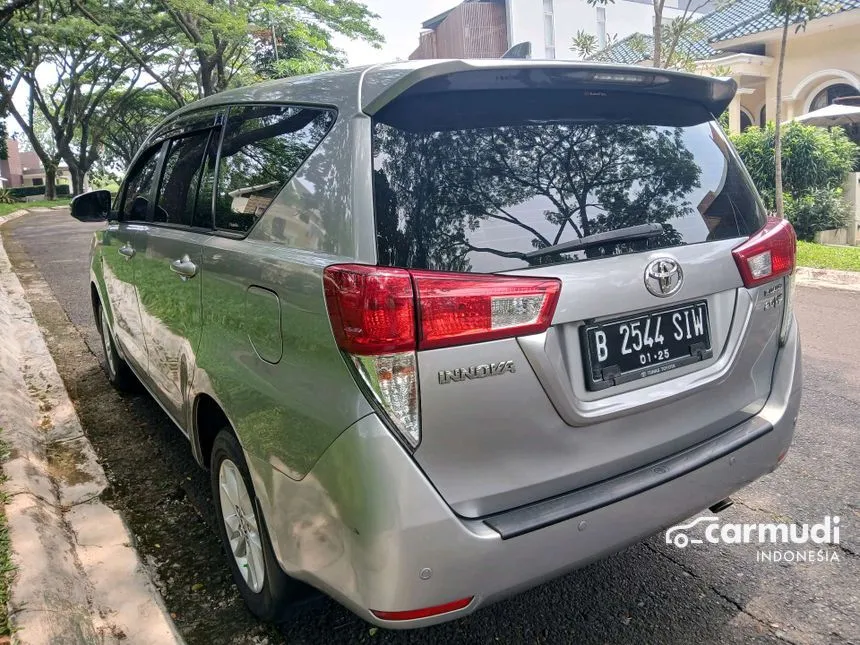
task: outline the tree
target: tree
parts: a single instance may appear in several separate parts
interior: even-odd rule
[[[782,142],[782,91],[784,64],[788,37],[788,32],[790,24],[796,24],[796,32],[805,27],[806,23],[817,13],[819,6],[819,0],[770,0],[770,10],[783,19],[780,51],[777,72],[775,119],[774,154],[775,162],[775,204],[777,217],[785,218],[785,210],[783,192]]]
[[[660,68],[693,70],[695,60],[689,47],[690,43],[702,39],[707,36],[698,24],[697,14],[708,4],[710,0],[680,0],[683,7],[682,13],[667,22],[664,19],[665,0],[652,0],[654,15],[652,35],[648,39],[641,34],[635,34],[627,40],[627,45],[644,58],[648,57],[650,47],[650,57],[654,67]],[[580,30],[574,38],[571,49],[583,58],[591,58],[597,60],[611,60],[609,49],[618,42],[612,39],[603,50],[598,50],[596,38]],[[590,6],[603,6],[614,4],[614,0],[587,0]]]
[[[55,174],[60,157],[68,164],[74,195],[82,191],[84,178],[100,152],[102,125],[98,111],[104,98],[110,92],[122,91],[126,95],[136,91],[142,70],[132,68],[133,62],[115,43],[105,40],[97,28],[71,11],[62,0],[35,0],[33,4],[17,12],[7,27],[8,38],[3,46],[13,68],[0,83],[0,95],[6,102],[8,109],[28,138],[45,169],[46,177],[45,186],[46,198],[52,199],[54,195]],[[27,111],[23,115],[11,100],[20,83],[27,89]],[[57,81],[45,83],[46,76],[39,71],[53,68]]]
[[[23,9],[31,4],[36,0],[9,0],[2,6],[0,6],[0,29],[4,27],[9,22],[16,11]]]
[[[332,43],[333,34],[341,34],[378,45],[383,39],[371,23],[377,16],[356,0],[293,0],[277,3],[261,0],[118,0],[118,5],[105,5],[102,0],[70,0],[79,12],[101,28],[133,57],[146,73],[180,104],[260,79],[343,66],[342,54]],[[196,86],[188,96],[189,83],[178,89],[170,78],[170,74],[181,74]],[[274,41],[279,45],[278,60],[274,61]]]

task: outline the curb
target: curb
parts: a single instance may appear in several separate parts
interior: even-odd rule
[[[9,446],[10,457],[3,465],[7,480],[4,486],[8,499],[5,510],[16,572],[11,583],[8,611],[14,630],[12,641],[24,645],[118,643],[140,645],[183,644],[182,640],[133,545],[134,539],[119,514],[100,501],[109,483],[84,432],[0,238],[0,365],[0,436]],[[28,213],[19,210],[0,220],[1,224]]]
[[[823,288],[831,288],[855,291],[860,291],[860,272],[813,268],[807,267],[797,267],[796,272],[796,284],[804,286]]]

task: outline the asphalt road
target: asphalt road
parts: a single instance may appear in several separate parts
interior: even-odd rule
[[[795,304],[804,346],[805,391],[795,442],[783,467],[738,493],[735,505],[721,514],[727,522],[820,522],[825,514],[841,517],[841,545],[832,549],[839,561],[798,563],[756,562],[757,545],[695,545],[682,550],[667,545],[660,535],[572,574],[485,609],[464,620],[416,632],[376,630],[330,601],[313,602],[277,630],[257,623],[247,614],[231,585],[214,531],[207,478],[195,468],[184,439],[146,394],[117,397],[97,369],[102,354],[91,314],[87,277],[87,255],[92,231],[100,225],[78,223],[60,212],[30,215],[4,227],[7,246],[22,279],[83,423],[106,468],[115,492],[114,503],[123,511],[171,611],[189,643],[291,643],[404,642],[510,643],[535,642],[606,643],[652,642],[657,643],[860,643],[860,433],[860,293],[799,287]],[[135,459],[144,453],[143,469]]]

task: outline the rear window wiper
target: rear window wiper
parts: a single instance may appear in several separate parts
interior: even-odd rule
[[[663,225],[656,223],[642,224],[585,236],[579,239],[557,244],[534,250],[525,254],[525,259],[532,259],[552,254],[576,251],[606,244],[637,240],[648,239],[658,237],[664,233]]]

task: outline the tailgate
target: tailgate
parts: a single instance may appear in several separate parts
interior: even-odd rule
[[[389,91],[376,90],[373,105],[373,174],[379,265],[415,271],[538,277],[559,280],[561,288],[550,326],[540,333],[417,351],[421,436],[414,458],[456,513],[469,517],[482,516],[564,493],[641,467],[710,438],[760,411],[770,391],[782,312],[781,291],[775,307],[773,284],[747,290],[731,251],[765,224],[765,212],[746,172],[711,114],[725,106],[726,83],[653,70],[523,65],[507,71],[489,70],[465,71],[404,82]],[[450,307],[453,323],[458,315],[456,303]],[[516,307],[516,298],[506,298],[506,307]]]

